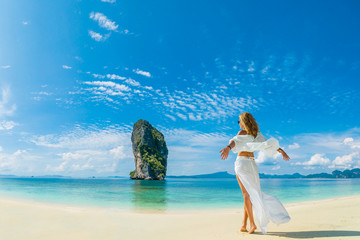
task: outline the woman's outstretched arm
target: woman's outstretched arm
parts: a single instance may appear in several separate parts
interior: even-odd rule
[[[234,148],[236,144],[235,141],[231,140],[230,141],[229,145],[228,145],[224,148],[219,151],[221,154],[221,159],[223,160],[227,159],[228,155],[230,151],[230,149],[233,149]],[[237,135],[246,135],[246,131],[244,130],[240,130],[242,131],[239,131]]]

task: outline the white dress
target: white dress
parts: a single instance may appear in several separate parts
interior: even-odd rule
[[[267,224],[271,221],[277,225],[288,222],[290,220],[290,216],[280,201],[274,196],[261,191],[259,175],[257,166],[253,157],[238,156],[234,164],[235,171],[246,190],[249,194],[251,203],[260,228],[263,234],[267,234]],[[264,150],[269,157],[273,156],[278,152],[276,151],[279,147],[279,143],[277,139],[274,138],[266,139],[259,131],[256,138],[251,135],[237,135],[228,142],[234,141],[236,146],[231,149],[235,153],[243,151],[253,152],[257,150]]]

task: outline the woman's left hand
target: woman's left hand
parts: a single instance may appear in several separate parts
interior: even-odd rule
[[[286,152],[282,150],[281,153],[282,155],[284,160],[287,161],[291,158],[285,153]]]
[[[227,159],[230,149],[227,147],[226,147],[222,149],[218,152],[221,152],[221,160],[223,160]]]

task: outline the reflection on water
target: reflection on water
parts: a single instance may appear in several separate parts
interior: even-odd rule
[[[166,187],[167,185],[166,180],[133,180],[133,187],[132,194],[133,196],[131,200],[133,207],[134,211],[138,210],[142,212],[147,211],[165,212],[167,208],[166,193]]]

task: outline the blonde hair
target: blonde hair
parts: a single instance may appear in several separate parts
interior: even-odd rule
[[[247,112],[243,112],[243,113],[239,115],[240,119],[240,120],[244,126],[247,133],[248,134],[254,136],[255,139],[259,130],[259,127],[255,119],[252,115],[251,113]]]

